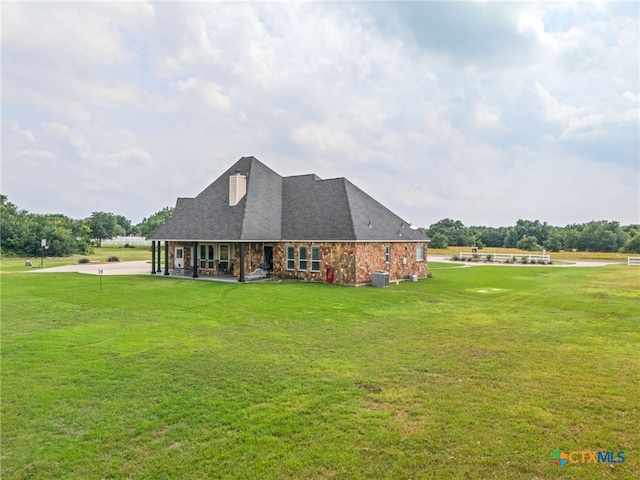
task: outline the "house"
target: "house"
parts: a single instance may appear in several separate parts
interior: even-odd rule
[[[165,276],[175,271],[194,276],[232,275],[243,282],[253,274],[265,272],[277,278],[352,285],[371,284],[373,272],[387,272],[391,281],[406,279],[413,275],[424,278],[427,273],[427,247],[429,238],[344,178],[322,179],[314,174],[282,177],[254,157],[243,157],[198,195],[194,198],[178,198],[173,216],[149,238],[153,243],[154,259],[152,273],[156,272],[156,242],[159,274],[161,241],[165,250]]]

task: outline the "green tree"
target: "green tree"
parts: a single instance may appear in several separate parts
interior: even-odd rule
[[[141,223],[136,226],[139,233],[144,237],[148,237],[160,228],[173,214],[174,208],[170,207],[166,207],[161,210],[155,213],[149,217],[143,219]]]
[[[87,223],[92,232],[92,236],[97,242],[98,246],[101,246],[102,240],[111,238],[115,236],[120,232],[124,231],[124,229],[118,225],[116,217],[114,214],[105,212],[93,212]]]
[[[7,195],[0,195],[0,218],[1,224],[0,245],[0,249],[4,254],[9,253],[18,253],[20,244],[20,240],[23,235],[23,228],[25,212],[18,209],[16,205],[8,201]]]
[[[530,251],[539,250],[540,248],[537,237],[530,235],[524,235],[517,243],[516,248],[523,250]]]
[[[137,231],[136,227],[132,225],[131,221],[122,215],[115,215],[116,220],[117,224],[121,227],[124,232],[124,235],[131,235],[136,233]]]
[[[438,232],[446,236],[448,245],[457,246],[464,246],[469,244],[467,236],[467,228],[458,220],[454,220],[447,218],[445,218],[430,226],[428,230],[428,234],[432,239]]]
[[[432,236],[429,245],[430,248],[440,249],[444,249],[448,247],[448,240],[446,236],[442,233],[436,233],[436,234]]]
[[[640,253],[640,232],[630,236],[623,248],[623,251],[627,253]]]
[[[562,230],[556,229],[551,232],[548,239],[543,243],[546,250],[553,252],[558,252],[563,249],[563,235]]]

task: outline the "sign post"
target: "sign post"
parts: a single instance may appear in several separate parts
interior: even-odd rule
[[[47,244],[46,239],[41,239],[41,268],[43,268],[44,258],[44,252],[45,248],[48,248]]]

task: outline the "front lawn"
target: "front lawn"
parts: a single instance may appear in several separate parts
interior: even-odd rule
[[[2,478],[75,479],[95,478],[172,479],[229,478],[249,479],[490,478],[640,478],[640,270],[621,266],[590,268],[508,268],[488,266],[481,268],[435,268],[433,278],[377,289],[298,283],[231,284],[146,276],[102,278],[102,292],[96,277],[82,274],[2,275]],[[625,451],[623,464],[575,463],[560,468],[549,459],[556,448],[562,451]]]

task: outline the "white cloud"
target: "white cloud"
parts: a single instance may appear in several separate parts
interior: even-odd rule
[[[618,3],[474,3],[462,8],[444,3],[301,4],[137,2],[133,3],[24,3],[3,5],[3,188],[22,209],[40,206],[80,217],[91,213],[87,209],[117,211],[137,221],[182,197],[195,195],[241,155],[255,155],[283,175],[314,172],[326,178],[343,175],[417,225],[427,225],[447,216],[469,223],[504,225],[528,215],[559,224],[602,217],[638,222],[638,125],[638,13]],[[75,194],[58,186],[72,181]]]

